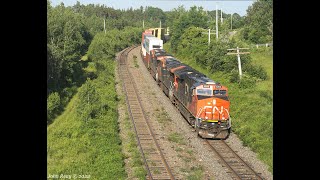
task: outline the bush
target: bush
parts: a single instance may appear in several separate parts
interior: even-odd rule
[[[64,88],[61,92],[61,105],[66,106],[69,101],[72,97],[77,91],[77,88],[79,87],[75,86],[71,86],[73,87],[68,87]]]
[[[262,80],[266,80],[268,76],[267,77],[267,72],[265,70],[261,65],[257,66],[251,65],[253,64],[247,64],[249,65],[245,66],[244,70],[251,76],[258,78]]]
[[[98,108],[97,106],[97,102],[99,99],[97,96],[96,88],[94,85],[93,81],[89,79],[87,79],[86,83],[81,87],[79,89],[79,97],[78,102],[76,107],[76,111],[79,118],[85,121],[87,121],[90,119],[94,118],[95,115],[95,111],[94,110]]]
[[[270,91],[260,91],[259,95],[264,98],[269,102],[272,102],[273,101],[273,97]]]
[[[245,75],[243,74],[240,80],[239,87],[242,88],[251,88],[255,87],[256,83],[256,81],[257,79],[251,76],[247,75]]]
[[[229,82],[234,83],[239,83],[240,80],[238,71],[232,71],[229,81]]]
[[[50,123],[52,120],[57,114],[60,110],[60,105],[61,105],[60,101],[60,97],[58,93],[57,92],[53,92],[55,93],[52,93],[48,96],[47,101],[47,123]]]

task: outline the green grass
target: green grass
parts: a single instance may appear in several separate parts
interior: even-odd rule
[[[265,81],[259,82],[258,84],[258,88],[261,90],[267,90],[273,92],[273,55],[271,51],[265,48],[264,49],[260,48],[259,50],[254,50],[256,51],[251,54],[253,64],[257,65],[261,65],[266,71],[268,75],[268,79]]]
[[[172,142],[174,142],[181,145],[185,145],[186,143],[184,140],[183,136],[180,134],[175,132],[168,135],[168,140]]]
[[[114,81],[111,77],[106,84],[105,82],[105,78],[99,78],[91,81],[96,91],[94,95],[99,99],[95,103],[95,107],[102,107],[104,108],[95,109],[95,116],[88,119],[83,119],[79,114],[77,108],[82,107],[87,105],[81,103],[79,95],[83,88],[79,88],[79,92],[74,96],[64,111],[47,129],[47,172],[48,174],[90,175],[90,179],[126,179],[127,175],[124,168],[124,157],[121,151],[121,141],[118,132],[119,128],[117,122],[118,115],[116,110],[117,104],[114,100],[115,92]],[[110,63],[110,68],[114,68],[114,63]],[[114,92],[114,94],[110,94],[110,92]]]
[[[161,109],[156,108],[155,111],[156,111],[155,116],[157,118],[156,120],[160,123],[165,126],[168,124],[166,123],[170,121],[170,119],[168,113],[165,111],[163,107],[161,107]]]
[[[253,64],[262,66],[267,72],[268,76],[267,80],[258,82],[255,87],[243,89],[237,84],[229,82],[230,74],[221,72],[210,73],[208,69],[204,69],[197,64],[194,59],[190,58],[190,55],[176,55],[170,52],[170,44],[166,43],[163,48],[175,56],[184,63],[189,65],[208,76],[210,78],[228,87],[230,102],[230,111],[232,119],[232,129],[234,133],[238,135],[243,142],[245,146],[249,146],[253,151],[257,153],[259,158],[269,166],[269,171],[273,173],[273,105],[273,94],[272,87],[273,71],[272,66],[273,62],[273,58],[272,50],[253,50],[251,54]]]
[[[83,56],[82,56],[80,60],[83,61],[87,61],[88,59],[88,55],[87,54]]]
[[[137,60],[137,56],[133,55],[134,62],[134,66],[137,68],[139,68],[139,66]]]
[[[189,170],[190,175],[188,177],[187,175],[187,180],[196,180],[203,179],[204,174],[203,174],[204,172],[203,167],[199,166],[197,167],[191,167],[190,172]]]

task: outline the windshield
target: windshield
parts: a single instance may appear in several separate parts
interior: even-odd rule
[[[212,90],[210,89],[197,89],[197,95],[208,96],[212,96],[213,94]]]
[[[214,95],[226,95],[226,90],[215,90],[213,91]]]

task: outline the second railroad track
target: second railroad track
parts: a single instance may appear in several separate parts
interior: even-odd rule
[[[129,113],[129,117],[131,118],[137,138],[137,139],[147,171],[148,175],[147,179],[175,179],[173,174],[156,139],[155,134],[152,129],[149,121],[142,106],[140,98],[137,91],[136,85],[133,80],[132,75],[129,70],[127,62],[128,58],[128,53],[137,46],[133,46],[128,48],[127,48],[121,52],[118,58],[119,75],[123,83],[123,87],[126,97],[126,101]]]

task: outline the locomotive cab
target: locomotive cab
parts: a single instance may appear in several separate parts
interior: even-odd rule
[[[212,138],[225,139],[229,136],[230,132],[231,125],[231,121],[229,113],[229,108],[230,104],[228,96],[226,87],[222,86],[218,83],[210,82],[205,83],[195,87],[193,91],[193,103],[195,104],[194,108],[197,113],[194,127],[195,127],[199,135],[204,138]]]

